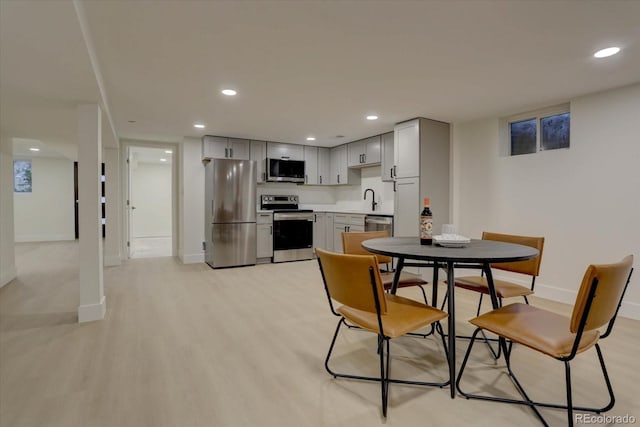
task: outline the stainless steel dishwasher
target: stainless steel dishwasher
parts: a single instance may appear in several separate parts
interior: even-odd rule
[[[365,231],[388,231],[390,236],[393,236],[393,217],[389,216],[375,215],[367,215],[365,218]]]

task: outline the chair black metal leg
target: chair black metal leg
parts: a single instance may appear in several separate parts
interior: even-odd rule
[[[426,293],[423,286],[419,285],[418,286],[422,293],[424,300],[425,304],[428,305],[429,305]]]
[[[328,364],[338,335],[340,328],[343,323],[347,324],[346,323],[344,318],[341,318],[336,328],[330,347],[327,355],[325,359],[325,368],[329,374],[331,374],[334,378],[339,376],[335,373],[330,369]]]
[[[573,427],[573,417],[572,398],[571,383],[570,366],[569,361],[564,361],[565,369],[566,388],[567,402],[567,406],[568,426]]]
[[[597,342],[595,346],[603,374],[610,398],[609,404],[597,411],[597,413],[604,412],[608,411],[608,410],[612,409],[615,403],[615,398],[612,386],[606,368],[603,356],[600,347]]]
[[[390,363],[389,342],[389,338],[379,336],[379,338],[382,342],[386,342],[386,369],[385,366],[385,356],[384,345],[381,345],[379,354],[380,360],[380,378],[381,388],[382,406],[383,418],[387,416],[388,397],[389,389],[389,369]]]

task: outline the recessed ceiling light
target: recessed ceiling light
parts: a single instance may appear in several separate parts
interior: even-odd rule
[[[597,58],[603,58],[611,56],[617,54],[621,49],[618,47],[610,47],[608,48],[602,49],[596,52],[595,52],[593,56]]]
[[[41,150],[38,148],[33,147],[29,148],[30,151],[37,152]]]
[[[172,154],[172,150],[165,150],[164,152],[167,154]]]
[[[162,162],[166,162],[168,160],[165,158],[160,158],[161,163]]]
[[[370,115],[366,116],[366,119],[369,120],[377,120],[378,118],[378,116],[376,115]]]
[[[201,128],[199,129],[205,128],[205,125],[203,124],[197,123],[193,125],[196,128]]]
[[[235,96],[237,93],[238,92],[232,89],[225,89],[221,91],[222,93],[223,94],[229,96]]]
[[[307,137],[306,140],[309,141],[314,141],[317,139],[314,137]]]

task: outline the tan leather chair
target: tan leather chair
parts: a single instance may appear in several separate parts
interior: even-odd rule
[[[389,339],[399,337],[434,323],[439,330],[446,353],[446,345],[439,321],[447,317],[445,312],[413,300],[390,294],[384,292],[377,260],[374,255],[361,255],[339,254],[316,249],[320,269],[332,312],[340,318],[325,360],[325,367],[328,373],[335,377],[339,377],[380,382],[382,395],[382,413],[386,418],[389,382],[415,385],[444,387],[449,381],[438,383],[393,379],[389,379],[390,353]],[[380,362],[380,377],[371,377],[333,372],[328,364],[341,326],[346,324],[345,320],[360,328],[378,335],[378,350]],[[334,310],[333,299],[343,305]],[[385,365],[385,351],[387,355]]]
[[[524,245],[536,248],[539,252],[539,256],[525,261],[491,264],[492,270],[500,270],[518,273],[530,277],[531,283],[529,287],[525,286],[505,280],[498,280],[494,279],[494,286],[501,306],[503,298],[508,298],[522,296],[528,305],[527,296],[534,293],[535,279],[539,274],[544,242],[544,237],[534,237],[504,234],[488,232],[483,232],[482,239]],[[482,276],[466,276],[464,277],[455,278],[455,286],[480,293],[480,300],[478,306],[476,315],[480,314],[483,295],[489,294],[489,290],[486,277]]]
[[[369,232],[342,232],[343,253],[347,254],[370,255],[373,254],[362,247],[362,242],[369,239],[389,237],[389,231],[371,231]],[[418,275],[402,271],[398,283],[398,289],[408,287],[418,286],[422,293],[425,303],[428,304],[426,293],[422,285],[429,284]],[[382,271],[381,278],[385,290],[389,291],[392,286],[395,272],[391,271]],[[392,265],[392,258],[384,255],[375,254],[379,265]]]
[[[571,318],[525,304],[519,303],[507,305],[470,320],[477,328],[473,334],[459,373],[456,383],[459,392],[468,398],[490,400],[527,405],[531,407],[542,422],[548,425],[536,407],[567,408],[569,426],[573,426],[573,410],[588,411],[599,413],[607,411],[613,407],[615,398],[598,341],[606,337],[611,333],[618,310],[632,274],[633,256],[629,255],[616,264],[590,265],[585,272],[574,306]],[[466,394],[459,385],[476,337],[481,330],[487,330],[500,336],[509,376],[513,379],[524,400],[518,400],[479,395]],[[510,361],[512,345],[514,342],[563,362],[565,366],[566,390],[567,405],[563,405],[531,401],[512,371]],[[602,408],[594,408],[573,406],[571,390],[570,362],[578,354],[585,351],[595,346],[606,385],[609,392],[610,402]],[[603,335],[598,329],[606,325],[607,329]],[[509,340],[508,346],[504,339]]]

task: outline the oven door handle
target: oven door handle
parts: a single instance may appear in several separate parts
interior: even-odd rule
[[[313,214],[285,213],[275,213],[274,216],[274,221],[300,220],[304,220],[308,221],[313,222]]]

